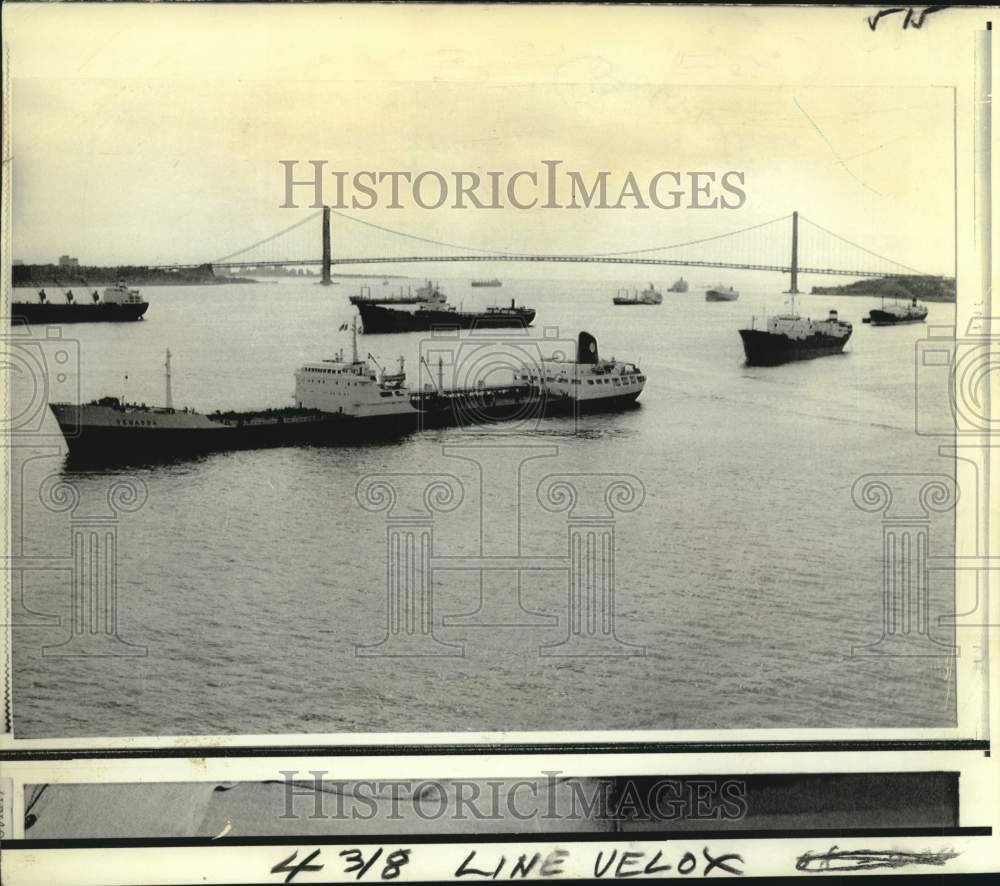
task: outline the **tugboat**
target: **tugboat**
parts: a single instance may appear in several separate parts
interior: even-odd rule
[[[732,287],[724,287],[720,286],[706,291],[704,299],[708,302],[713,302],[734,301],[738,300],[740,293]]]
[[[502,281],[497,278],[487,280],[472,280],[470,285],[474,288],[483,287],[502,287]]]
[[[557,412],[565,410],[592,411],[615,409],[632,404],[642,392],[647,377],[635,363],[600,358],[596,338],[585,330],[578,334],[576,359],[572,362],[555,357],[543,361],[541,369],[529,369],[515,374],[515,381],[526,382],[546,397],[546,412]]]
[[[671,285],[668,290],[669,292],[678,293],[687,293],[689,289],[689,283],[681,277]]]
[[[808,359],[841,353],[851,336],[853,329],[851,322],[839,320],[837,310],[831,309],[826,320],[813,321],[809,318],[803,318],[796,313],[793,295],[790,313],[766,317],[762,329],[756,328],[757,319],[753,318],[750,329],[739,329],[748,365],[761,366],[779,365],[790,361]]]
[[[862,323],[869,323],[875,326],[893,325],[918,322],[923,322],[927,316],[928,310],[926,306],[918,304],[917,298],[913,297],[910,304],[901,304],[897,303],[886,306],[884,300],[880,309],[872,309],[867,317],[863,319]]]
[[[138,289],[129,289],[123,279],[114,286],[105,288],[102,298],[95,289],[92,293],[90,302],[75,302],[72,290],[65,291],[65,303],[50,302],[44,289],[38,290],[38,302],[12,302],[11,307],[11,325],[30,323],[123,322],[141,320],[150,304],[142,298]]]
[[[372,301],[355,301],[361,317],[364,334],[375,334],[420,331],[428,331],[434,328],[458,328],[462,329],[519,327],[524,328],[530,325],[536,314],[535,309],[523,306],[516,306],[513,298],[509,307],[490,306],[483,311],[462,311],[449,304],[437,285],[432,288],[436,298],[420,304],[415,311],[402,310]]]
[[[640,293],[633,292],[630,296],[627,289],[620,289],[617,294],[613,299],[613,304],[618,306],[633,305],[658,305],[662,303],[662,295],[651,282],[648,287]]]

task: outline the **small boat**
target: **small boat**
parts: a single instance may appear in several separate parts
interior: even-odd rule
[[[705,301],[712,302],[735,301],[739,298],[740,293],[732,287],[724,287],[720,286],[706,291],[705,296]]]
[[[618,306],[633,305],[658,305],[662,303],[662,295],[651,282],[648,287],[640,293],[633,291],[630,295],[627,289],[620,289],[617,294],[613,299],[613,304]]]
[[[922,322],[926,319],[928,311],[926,306],[918,304],[917,298],[913,297],[909,304],[902,304],[896,303],[885,306],[884,299],[881,308],[871,310],[868,317],[863,319],[863,323],[869,323],[875,326],[894,325],[907,323]]]
[[[681,277],[671,285],[668,290],[669,292],[678,293],[687,293],[689,289],[689,283],[682,277]]]
[[[470,285],[475,288],[482,287],[502,287],[502,281],[497,278],[493,278],[488,280],[472,280]]]

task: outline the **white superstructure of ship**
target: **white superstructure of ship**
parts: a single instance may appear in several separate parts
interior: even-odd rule
[[[578,338],[576,359],[571,361],[555,357],[543,360],[541,368],[530,368],[515,375],[517,380],[525,381],[542,390],[550,401],[568,401],[583,407],[610,407],[633,401],[642,393],[647,377],[635,363],[617,360],[613,357],[609,360],[600,359],[596,338],[582,330]]]
[[[348,360],[340,350],[333,358],[305,364],[296,370],[294,399],[297,407],[357,418],[387,418],[411,416],[415,413],[406,381],[404,359],[400,357],[398,373],[389,373],[377,364],[370,354],[366,360],[359,360],[357,348],[357,316],[352,323],[352,352]]]

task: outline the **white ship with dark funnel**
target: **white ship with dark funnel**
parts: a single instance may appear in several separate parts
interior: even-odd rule
[[[602,360],[599,355],[596,337],[582,330],[578,337],[576,358],[573,362],[557,358],[544,360],[541,368],[520,372],[518,379],[530,383],[546,395],[548,408],[554,411],[561,407],[574,407],[582,411],[619,408],[635,401],[642,392],[647,378],[637,364],[615,359]]]

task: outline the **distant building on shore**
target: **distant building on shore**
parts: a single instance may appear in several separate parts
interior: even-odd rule
[[[63,255],[59,257],[58,263],[59,267],[66,268],[79,268],[79,259],[68,255]]]

